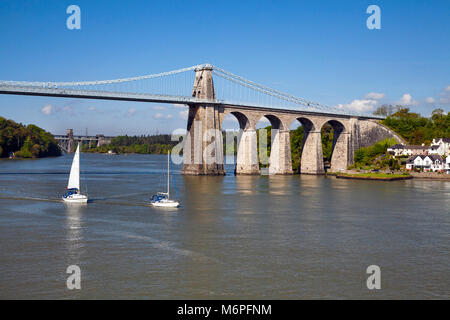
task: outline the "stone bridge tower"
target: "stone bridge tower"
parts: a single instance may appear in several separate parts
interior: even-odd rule
[[[185,139],[184,154],[183,152],[184,161],[182,173],[189,175],[224,175],[223,140],[219,116],[219,107],[213,104],[216,99],[212,73],[213,67],[210,65],[205,65],[195,70],[195,80],[192,93],[192,96],[206,102],[204,104],[190,105],[189,109],[187,129],[187,135]]]
[[[70,153],[74,153],[75,151],[75,147],[76,147],[74,138],[73,133],[73,129],[67,129],[66,131],[67,139],[68,137],[67,144],[67,152]]]

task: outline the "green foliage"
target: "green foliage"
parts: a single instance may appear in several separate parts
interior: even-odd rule
[[[299,172],[300,170],[301,158],[302,148],[303,146],[304,130],[302,126],[300,126],[296,129],[290,131],[291,154],[292,166],[292,168],[294,172]]]
[[[379,142],[369,147],[357,149],[354,156],[354,166],[357,167],[362,168],[373,165],[374,161],[376,163],[376,167],[380,168],[386,166],[392,167],[393,168],[399,166],[399,164],[395,165],[393,161],[389,162],[390,158],[386,156],[387,152],[387,148],[395,144],[397,140],[390,138]],[[382,162],[386,160],[386,158],[388,162]]]
[[[410,144],[430,144],[433,138],[450,137],[450,113],[445,114],[442,109],[437,109],[432,112],[431,118],[425,118],[416,113],[410,112],[408,108],[404,108],[400,106],[397,112],[386,118],[382,123],[387,126],[400,135]]]
[[[291,151],[292,168],[295,173],[300,171],[302,148],[303,148],[304,130],[302,126],[300,126],[296,129],[290,131]],[[325,124],[322,129],[321,135],[322,137],[322,147],[324,160],[330,162],[333,148],[333,128],[330,124]]]
[[[260,131],[262,130],[266,130],[267,136],[266,147],[267,145],[267,159],[269,158],[271,149],[271,140],[272,126],[267,126],[267,127],[260,129],[257,130],[257,144],[258,156],[260,167],[268,167],[268,163],[262,163],[260,158],[261,154],[260,147],[260,140],[259,142],[260,136]]]
[[[177,141],[171,141],[171,135],[139,136],[126,136],[120,136],[113,138],[110,144],[99,146],[101,147],[90,148],[87,145],[82,148],[83,152],[102,153],[106,153],[110,150],[113,152],[120,154],[126,153],[145,154],[167,154],[170,149],[178,143]]]
[[[322,128],[321,133],[322,145],[322,149],[324,161],[331,162],[331,158],[333,149],[333,135],[334,131],[332,126],[330,124],[326,123]]]
[[[50,133],[34,125],[25,126],[4,118],[0,116],[0,157],[7,157],[9,153],[14,152],[16,157],[31,158],[35,158],[51,156],[59,156],[61,153],[56,141]]]

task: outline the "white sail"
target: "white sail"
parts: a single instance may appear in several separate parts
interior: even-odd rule
[[[74,188],[79,190],[80,188],[80,151],[79,153],[80,146],[78,145],[73,159],[68,185],[68,189],[72,189]]]

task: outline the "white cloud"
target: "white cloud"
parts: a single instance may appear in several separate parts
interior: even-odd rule
[[[412,94],[407,93],[406,92],[398,102],[400,105],[407,106],[411,106],[419,104],[414,100],[413,99],[411,95]]]
[[[369,92],[371,93],[366,94],[365,98],[367,99],[374,100],[379,100],[385,98],[385,94],[383,93]]]
[[[187,106],[188,105],[180,104],[174,104],[172,105],[176,108],[186,108]]]
[[[155,110],[166,110],[166,107],[162,106],[153,106],[152,109]]]
[[[134,115],[136,113],[136,109],[134,108],[130,108],[128,111],[128,115]]]
[[[48,104],[49,105],[45,105],[41,110],[42,113],[46,115],[49,115],[53,113],[54,111],[54,110],[53,106]]]
[[[448,91],[450,92],[450,85],[449,85],[443,90]]]
[[[171,114],[164,115],[163,113],[157,113],[153,115],[153,118],[156,119],[169,119],[173,118],[173,115]]]
[[[184,110],[179,112],[179,117],[184,120],[187,120],[188,118],[188,114],[189,114],[188,110]]]
[[[351,110],[361,112],[371,111],[374,110],[378,103],[376,100],[370,99],[356,99],[351,102],[352,103],[346,104],[339,104],[336,108]]]
[[[426,102],[431,104],[435,102],[435,99],[432,97],[428,97],[425,99],[425,103]]]
[[[95,107],[91,106],[87,109],[89,109],[89,111],[94,111],[97,109]]]

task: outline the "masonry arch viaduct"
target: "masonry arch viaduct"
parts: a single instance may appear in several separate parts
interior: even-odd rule
[[[236,174],[242,174],[251,175],[260,174],[258,155],[256,125],[261,118],[265,117],[270,121],[272,128],[271,150],[269,164],[269,174],[292,174],[290,139],[290,127],[293,122],[298,121],[304,129],[304,136],[301,160],[301,173],[308,174],[324,174],[324,168],[321,138],[321,129],[327,123],[333,127],[334,133],[333,150],[331,160],[331,171],[337,171],[344,170],[353,163],[354,153],[357,149],[371,145],[381,140],[391,137],[401,142],[401,138],[393,132],[379,123],[376,118],[280,109],[230,105],[223,104],[217,105],[212,102],[201,105],[189,105],[188,127],[187,125],[188,136],[184,154],[184,163],[182,173],[192,175],[225,175],[223,150],[222,123],[226,115],[232,115],[237,119],[240,128],[236,160]],[[194,85],[193,95],[206,99],[215,100],[214,86],[210,69],[197,70],[196,81]]]

